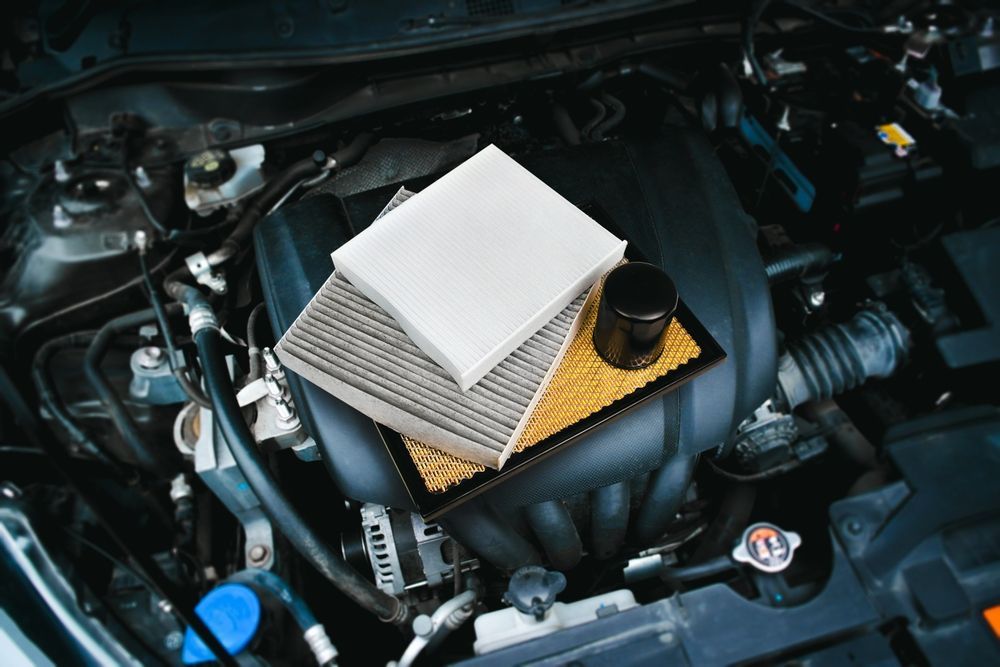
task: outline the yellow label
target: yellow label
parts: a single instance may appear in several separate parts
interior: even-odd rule
[[[902,126],[897,123],[892,123],[881,125],[876,127],[879,139],[887,145],[902,149],[907,149],[915,145],[916,141]]]

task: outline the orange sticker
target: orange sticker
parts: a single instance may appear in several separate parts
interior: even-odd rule
[[[1000,605],[996,605],[983,611],[983,615],[985,619],[990,626],[996,636],[1000,639]]]
[[[768,539],[777,535],[776,531],[770,528],[760,528],[752,532],[748,539],[750,543]]]

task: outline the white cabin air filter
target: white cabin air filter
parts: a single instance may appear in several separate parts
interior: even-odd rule
[[[341,276],[333,274],[274,348],[283,365],[364,414],[394,430],[463,459],[500,469],[512,450],[579,325],[588,292],[587,288],[502,360],[471,388],[464,392],[455,380],[414,343],[394,319]],[[401,189],[382,213],[386,213],[407,200],[413,194]]]
[[[333,253],[335,267],[351,284],[390,315],[414,343],[447,372],[462,390],[468,390],[622,259],[626,245],[492,144],[394,209]]]

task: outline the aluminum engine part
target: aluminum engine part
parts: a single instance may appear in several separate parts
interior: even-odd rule
[[[197,440],[194,447],[194,457],[195,471],[209,488],[238,520],[244,529],[245,537],[244,552],[247,566],[269,570],[274,564],[274,547],[272,526],[264,514],[259,502],[236,463],[224,439],[214,429],[211,410],[198,408]]]
[[[310,438],[303,427],[289,391],[284,372],[276,358],[266,347],[264,356],[266,363],[264,375],[241,388],[237,395],[237,401],[242,408],[253,404],[256,412],[251,428],[256,442],[266,449],[272,451],[290,448],[301,461],[318,461],[320,457],[315,441]]]
[[[153,405],[163,405],[183,403],[189,400],[174,376],[170,366],[167,350],[153,345],[146,345],[135,350],[130,359],[130,368],[132,375],[129,387],[129,395],[138,402]],[[174,364],[183,363],[179,352]]]
[[[445,560],[445,548],[450,557],[454,543],[437,524],[424,522],[419,515],[369,503],[361,507],[361,519],[365,552],[370,562],[377,586],[385,592],[395,595],[424,586],[433,588],[451,580],[454,572],[453,564]],[[467,572],[479,569],[479,560],[463,553],[461,560],[461,571]]]

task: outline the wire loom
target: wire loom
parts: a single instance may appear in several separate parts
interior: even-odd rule
[[[636,370],[625,370],[612,366],[599,357],[591,342],[603,280],[577,334],[571,343],[552,380],[536,406],[514,449],[515,453],[523,451],[636,391],[651,382],[667,375],[700,356],[702,348],[676,317],[668,327],[665,348],[659,359],[648,367]],[[484,466],[458,458],[418,441],[402,436],[403,442],[428,492],[439,495],[487,470]]]

